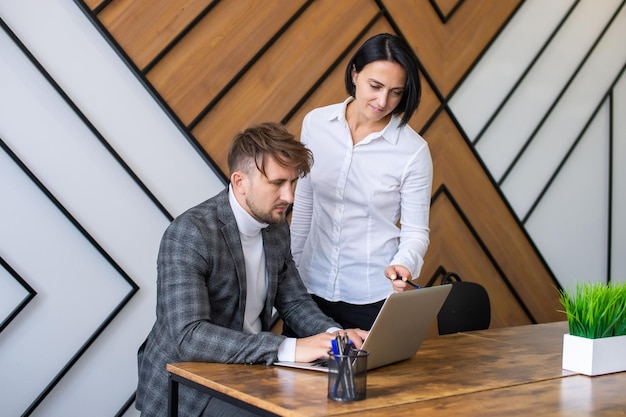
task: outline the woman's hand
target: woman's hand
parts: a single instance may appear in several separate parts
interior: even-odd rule
[[[411,289],[415,287],[407,282],[411,280],[411,274],[408,269],[401,265],[390,265],[383,271],[386,277],[391,280],[394,293],[402,292]]]

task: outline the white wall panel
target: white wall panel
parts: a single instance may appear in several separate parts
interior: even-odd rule
[[[10,402],[3,402],[3,407],[9,407],[3,415],[19,415],[56,375],[129,292],[132,288],[93,247],[86,242],[84,237],[32,183],[26,176],[17,172],[18,168],[8,160],[6,154],[2,154],[2,178],[11,180],[1,182],[0,195],[11,196],[3,201],[3,215],[0,221],[0,235],[13,237],[0,241],[0,251],[7,262],[25,278],[38,294],[2,334],[3,342],[0,349],[0,367],[14,378],[1,378],[0,389],[4,393],[12,393]],[[20,193],[11,193],[9,188],[19,186]]]
[[[22,415],[50,383],[56,384],[31,414],[46,416],[71,415],[110,416],[119,412],[135,392],[137,379],[136,352],[153,323],[155,310],[156,256],[160,239],[169,219],[98,139],[105,140],[173,217],[224,188],[222,181],[116,55],[74,3],[67,1],[28,0],[19,2],[0,2],[0,16],[60,87],[57,92],[4,31],[0,31],[0,137],[105,252],[100,254],[4,152],[0,149],[1,234],[0,255],[39,293],[0,334],[0,360],[4,369],[19,376],[15,379],[2,379],[0,415]],[[11,306],[2,319],[26,296],[12,276],[2,267],[0,277],[1,291]],[[125,305],[120,304],[133,288],[105,258],[106,253],[140,289]],[[3,202],[11,195],[19,196],[10,205]],[[68,361],[81,350],[83,355],[68,365]],[[71,104],[62,99],[62,95],[69,95]],[[132,409],[124,415],[138,415]]]
[[[181,133],[121,60],[73,2],[65,0],[21,0],[0,2],[0,15],[89,119],[133,168],[170,212],[175,215],[213,195],[224,186],[222,182],[191,146],[181,146]]]
[[[618,78],[624,78],[623,69],[626,62],[626,9],[623,1],[611,0],[600,3],[590,0],[577,2],[528,0],[522,7],[480,60],[450,101],[450,107],[483,161],[520,220],[526,222],[527,230],[559,282],[566,286],[575,279],[606,280],[608,275],[619,281],[626,273],[626,261],[623,256],[626,246],[626,209],[626,171],[622,167],[626,151],[623,115],[626,109],[619,99],[624,93],[615,88],[615,108],[604,109],[604,115],[594,115]],[[607,187],[609,158],[608,144],[612,137],[613,145],[612,197],[614,206],[610,220],[608,216],[609,192]],[[591,146],[592,153],[583,158],[577,148],[560,172],[559,167],[593,118],[593,130],[585,132],[578,148]],[[612,227],[612,271],[607,271],[609,221]],[[580,176],[597,182],[580,195]],[[532,67],[531,62],[545,42],[546,47]],[[607,114],[613,114],[613,130],[611,135]],[[510,99],[501,102],[509,93]],[[570,6],[575,6],[568,17]],[[553,30],[554,38],[548,42]],[[491,124],[485,125],[491,116]]]
[[[549,2],[535,1],[526,1],[526,3],[509,23],[493,45],[486,52],[449,101],[449,105],[469,138],[473,143],[490,118],[524,75],[525,71],[540,52],[544,44],[559,24],[573,4],[574,0],[554,0]],[[503,171],[497,168],[501,154],[490,155],[490,146],[486,146],[482,155],[484,161],[489,161],[493,172]],[[500,139],[504,144],[508,143],[506,137]],[[515,127],[509,126],[508,135]],[[507,117],[507,123],[512,122]]]
[[[611,276],[613,281],[620,282],[626,281],[626,116],[626,74],[623,74],[619,82],[614,90],[613,99],[614,110],[613,131],[614,138],[613,145],[613,197],[612,201],[613,205],[612,210],[613,215],[612,228],[612,252],[611,256],[612,264]]]
[[[15,280],[9,272],[3,268],[0,268],[0,287],[3,291],[0,291],[0,323],[2,323],[6,320],[8,321],[9,317],[15,309],[17,309],[25,300],[29,293],[17,280]]]
[[[597,8],[593,1],[583,1],[572,13],[526,76],[514,94],[477,144],[476,148],[496,180],[500,181],[508,168],[546,115],[593,44],[617,7],[617,1],[608,1],[603,8]],[[569,123],[561,126],[561,128],[570,128]],[[515,189],[525,193],[527,188]],[[509,48],[516,49],[515,42]],[[598,100],[590,106],[598,105]],[[571,136],[561,135],[563,139]],[[528,201],[522,194],[521,199]],[[593,86],[595,82],[588,84]]]
[[[563,288],[574,289],[576,283],[585,281],[604,282],[607,274],[609,168],[607,162],[610,139],[610,108],[606,102],[583,137],[535,212],[526,225],[528,231],[532,236],[540,251],[547,259],[561,261],[552,263],[553,270]]]
[[[618,77],[626,59],[626,48],[623,47],[626,34],[626,8],[622,8],[618,16],[592,52],[589,58],[557,104],[503,184],[502,189],[520,218],[525,218],[530,207],[576,139],[581,133],[595,110]],[[577,24],[579,32],[589,23],[585,20]],[[576,43],[560,47],[572,49],[580,43]],[[589,31],[591,37],[596,31]],[[587,48],[581,44],[579,48]]]

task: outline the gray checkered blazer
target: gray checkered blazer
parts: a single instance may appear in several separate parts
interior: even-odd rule
[[[167,229],[162,239],[157,262],[157,304],[155,324],[138,353],[139,378],[136,405],[145,417],[166,416],[168,377],[165,367],[167,363],[190,361],[230,363],[257,363],[272,364],[277,358],[278,347],[285,337],[269,332],[272,307],[276,308],[286,324],[303,337],[323,332],[339,325],[322,313],[309,295],[299,276],[291,255],[288,223],[271,225],[262,231],[268,276],[268,294],[261,318],[263,331],[258,335],[243,334],[244,309],[246,297],[246,278],[244,257],[236,221],[228,200],[228,189],[180,215]],[[181,385],[179,393],[179,414],[186,417],[200,416],[210,397]]]

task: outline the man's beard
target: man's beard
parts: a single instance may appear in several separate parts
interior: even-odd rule
[[[284,211],[275,213],[272,212],[274,209],[281,206],[280,204],[273,206],[269,212],[264,212],[259,209],[251,200],[246,199],[246,203],[249,208],[252,215],[256,220],[262,223],[273,224],[279,224],[285,221],[286,215],[286,208]]]

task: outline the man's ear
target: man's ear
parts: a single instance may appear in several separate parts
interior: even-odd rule
[[[245,174],[239,171],[235,171],[235,172],[231,174],[230,181],[233,188],[233,191],[240,194],[244,194],[245,190],[244,183],[246,180]]]

